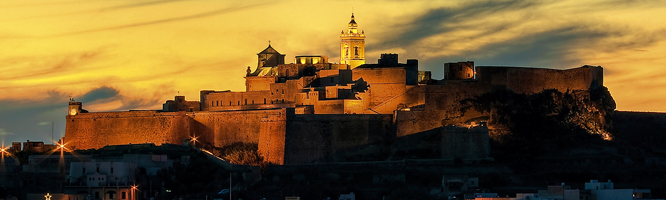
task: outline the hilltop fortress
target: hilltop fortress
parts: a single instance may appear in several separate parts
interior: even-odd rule
[[[340,64],[329,63],[328,57],[318,55],[296,56],[294,63],[285,64],[285,56],[270,45],[258,54],[258,64],[254,70],[248,67],[245,77],[246,92],[201,90],[199,101],[187,101],[183,95],[164,102],[163,110],[89,113],[82,109],[82,102],[70,102],[66,126],[65,142],[73,149],[100,148],[104,146],[133,143],[167,143],[180,144],[186,139],[197,137],[200,142],[215,147],[221,147],[236,142],[257,143],[264,160],[279,164],[296,164],[326,161],[342,161],[351,156],[345,152],[371,147],[375,144],[395,144],[400,139],[427,132],[442,134],[441,152],[442,158],[484,158],[489,154],[488,129],[492,132],[496,127],[485,125],[497,113],[465,105],[464,100],[477,97],[499,87],[520,94],[532,94],[551,89],[564,93],[577,92],[589,99],[589,91],[603,86],[603,71],[601,67],[586,66],[564,70],[538,68],[496,67],[475,66],[472,61],[444,64],[444,80],[432,80],[430,71],[418,71],[418,60],[410,59],[403,63],[399,63],[397,54],[382,54],[377,64],[365,64],[365,33],[358,30],[353,14],[347,30],[340,34]],[[465,125],[456,127],[447,125]]]

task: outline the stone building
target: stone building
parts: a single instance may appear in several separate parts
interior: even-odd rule
[[[446,125],[467,125],[471,123],[479,123],[492,118],[490,113],[466,107],[461,101],[489,92],[496,87],[502,87],[520,94],[532,94],[548,89],[554,89],[562,92],[573,91],[587,92],[603,85],[603,68],[588,66],[565,70],[506,67],[475,67],[472,61],[445,64],[445,74],[451,75],[443,80],[432,80],[429,72],[419,71],[417,59],[409,59],[404,63],[400,63],[397,54],[382,54],[376,64],[365,64],[364,33],[358,31],[353,15],[347,31],[341,35],[341,64],[330,63],[325,55],[306,55],[294,57],[294,63],[285,63],[285,54],[281,54],[270,45],[258,54],[258,63],[254,71],[249,66],[245,74],[246,91],[212,90],[200,90],[199,101],[187,101],[182,95],[166,102],[161,110],[153,111],[103,112],[89,113],[82,109],[82,102],[70,102],[67,118],[65,142],[73,149],[101,148],[106,145],[116,145],[132,143],[181,144],[184,139],[196,137],[204,144],[215,147],[221,147],[236,142],[259,143],[259,150],[266,160],[279,164],[294,164],[333,161],[345,161],[338,155],[352,149],[380,143],[390,143],[397,138],[438,130],[447,133],[443,144],[465,144],[441,149],[444,158],[483,159],[488,152],[487,131],[474,131],[468,135],[458,134],[459,130],[447,129]]]
[[[468,62],[446,63],[444,65],[444,79],[447,80],[456,80],[473,79],[475,74],[474,63],[473,61],[466,61]]]

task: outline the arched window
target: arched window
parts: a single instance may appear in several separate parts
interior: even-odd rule
[[[358,51],[358,47],[356,47],[358,46],[354,47],[355,55],[358,56],[359,55]]]

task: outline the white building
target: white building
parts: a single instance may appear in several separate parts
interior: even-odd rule
[[[156,175],[159,170],[174,166],[172,160],[168,160],[166,155],[155,155],[125,154],[123,157],[94,159],[88,161],[78,162],[72,162],[69,169],[68,181],[69,185],[64,187],[65,193],[74,194],[83,194],[91,200],[113,200],[136,199],[142,197],[138,195],[143,187],[137,183],[137,176],[148,175]]]

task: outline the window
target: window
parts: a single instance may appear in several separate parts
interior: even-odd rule
[[[264,98],[264,104],[266,104],[266,98]]]
[[[99,173],[99,167],[97,167],[96,170],[97,173]]]
[[[82,170],[82,173],[85,174],[86,172],[85,166]]]
[[[232,101],[229,101],[229,106],[233,105],[232,104]]]
[[[214,101],[211,101],[211,107],[215,106],[214,105]]]
[[[219,106],[219,101],[216,101],[216,106]]]
[[[121,194],[121,198],[124,199],[126,199],[126,192],[123,191]]]
[[[237,104],[240,105],[240,101],[237,101]]]
[[[109,193],[109,199],[113,199],[113,193]]]
[[[358,47],[356,47],[358,46],[354,47],[354,51],[356,56],[360,55],[359,54],[358,51]]]
[[[95,192],[95,199],[99,199],[100,198],[99,193],[100,192]]]
[[[284,89],[282,89],[282,94],[284,94]]]
[[[245,100],[245,105],[247,105],[247,101],[248,102],[246,98]]]
[[[114,168],[112,166],[110,169],[110,173],[114,173]]]
[[[255,103],[253,99],[252,102],[253,106]]]

